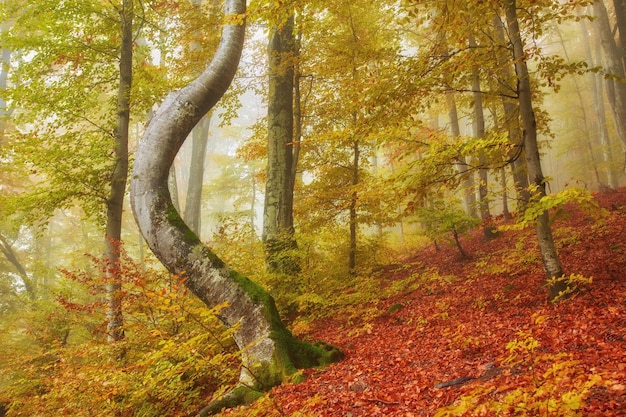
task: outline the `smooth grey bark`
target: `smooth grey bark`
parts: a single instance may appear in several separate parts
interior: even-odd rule
[[[488,197],[488,174],[487,163],[484,151],[479,151],[479,167],[478,174],[479,182],[478,186],[479,196],[479,210],[481,218],[483,222],[483,234],[486,239],[492,239],[496,234],[496,230],[491,218],[490,207]],[[473,126],[473,136],[476,138],[484,138],[485,134],[485,122],[483,100],[480,82],[480,73],[478,67],[474,65],[472,68],[472,86],[474,115]],[[469,40],[469,47],[473,49],[477,47],[474,37],[470,35]]]
[[[506,155],[511,163],[511,172],[517,197],[516,210],[520,213],[524,212],[530,198],[529,189],[529,185],[525,154],[519,118],[519,101],[515,101],[509,97],[517,92],[516,76],[511,65],[499,54],[496,56],[498,60],[500,84],[506,86],[506,90],[502,96],[502,106],[504,113],[504,123],[506,127],[509,141],[513,146],[513,155]],[[493,19],[493,24],[495,31],[495,37],[498,42],[503,45],[507,45],[505,38],[503,23],[500,16],[495,15]],[[512,84],[516,85],[508,88]]]
[[[115,148],[114,155],[116,159],[114,170],[111,177],[110,193],[107,202],[107,213],[105,243],[106,247],[105,258],[107,265],[107,283],[106,288],[108,308],[107,313],[107,335],[109,343],[124,339],[120,268],[120,249],[123,207],[128,173],[128,146],[130,115],[130,95],[132,80],[133,28],[133,0],[124,0],[119,11],[121,26],[121,41],[119,71],[120,76],[117,100],[117,125],[115,131]]]
[[[469,217],[478,218],[476,210],[476,203],[475,184],[474,177],[470,171],[465,155],[458,154],[455,164],[456,170],[460,176],[460,182],[463,190],[462,195],[464,210]],[[461,134],[455,97],[453,91],[446,92],[446,98],[451,134],[454,138],[458,138]]]
[[[294,20],[292,15],[281,27],[274,27],[271,32],[268,47],[269,74],[268,115],[268,157],[262,237],[265,250],[267,272],[291,275],[297,274],[301,270],[292,252],[298,247],[294,236],[293,205],[295,179],[294,152],[298,147],[294,142],[294,67],[295,41],[293,32]]]
[[[207,112],[218,102],[229,86],[236,72],[242,51],[245,31],[243,18],[246,8],[246,0],[227,0],[224,13],[236,20],[224,27],[219,47],[208,67],[190,84],[168,95],[151,120],[138,147],[132,175],[130,196],[132,209],[140,230],[154,254],[170,272],[186,278],[185,285],[209,307],[227,304],[218,315],[227,326],[233,327],[233,338],[241,352],[242,365],[238,387],[223,398],[202,410],[201,416],[218,412],[221,408],[256,399],[255,390],[264,390],[279,383],[297,368],[323,365],[341,358],[341,352],[333,348],[311,345],[297,340],[281,321],[273,299],[263,288],[226,266],[223,261],[204,245],[182,220],[172,203],[167,185],[168,172],[176,154],[192,129]]]
[[[201,236],[201,215],[202,195],[203,181],[205,169],[205,164],[211,119],[213,113],[209,113],[196,125],[192,131],[192,151],[189,171],[189,175],[183,219],[190,229],[199,236]]]
[[[620,52],[615,42],[612,31],[607,11],[603,1],[598,0],[593,3],[593,10],[595,18],[594,24],[598,31],[605,59],[606,82],[607,96],[611,107],[616,128],[621,143],[623,155],[622,162],[623,166],[622,170],[626,173],[626,93],[625,72]]]
[[[604,100],[604,88],[605,84],[602,75],[594,72],[589,72],[588,76],[594,103],[594,111],[596,118],[595,129],[596,127],[596,134],[600,142],[602,153],[602,159],[605,165],[608,187],[612,188],[616,188],[618,184],[618,177],[613,159],[613,151],[609,133]],[[595,56],[593,54],[586,23],[584,19],[580,19],[580,25],[582,36],[582,40],[588,63],[592,66],[600,65],[602,61],[602,50],[597,26],[592,24],[593,34],[594,32],[593,41]],[[593,156],[592,149],[589,150]],[[591,142],[588,146],[591,148]]]
[[[530,79],[526,62],[526,56],[518,22],[516,4],[516,0],[505,0],[505,11],[509,29],[509,34],[513,49],[513,56],[518,84],[518,94],[521,120],[524,131],[524,143],[526,154],[526,162],[530,182],[534,189],[532,199],[537,200],[546,195],[545,180],[542,171],[537,138],[536,120],[532,102],[532,95]],[[536,232],[545,273],[548,280],[561,278],[564,274],[554,241],[549,220],[549,215],[548,211],[544,211],[536,218]],[[562,280],[549,285],[550,299],[555,300],[567,287]]]

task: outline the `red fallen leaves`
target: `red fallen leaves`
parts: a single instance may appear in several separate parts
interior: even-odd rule
[[[567,353],[587,375],[600,374],[608,384],[592,387],[581,412],[585,416],[626,416],[626,209],[626,188],[616,192],[597,196],[601,204],[611,212],[600,226],[576,210],[572,210],[571,219],[558,221],[555,228],[570,228],[560,234],[562,243],[561,258],[566,271],[594,278],[590,287],[570,300],[557,305],[548,304],[546,290],[542,288],[543,272],[539,262],[508,261],[517,241],[523,237],[525,248],[519,253],[532,255],[536,249],[533,233],[509,231],[489,242],[482,242],[480,231],[465,239],[464,246],[474,257],[469,260],[460,260],[454,248],[446,248],[438,252],[428,248],[409,261],[411,268],[387,268],[380,282],[402,279],[426,268],[433,268],[441,275],[453,275],[458,279],[450,284],[441,283],[393,297],[380,303],[380,315],[370,323],[369,331],[349,339],[345,336],[353,329],[337,320],[318,323],[311,337],[335,344],[345,349],[348,358],[321,371],[306,369],[307,380],[299,384],[284,384],[270,392],[274,409],[249,409],[250,415],[305,415],[325,417],[389,416],[398,417],[432,416],[438,408],[452,403],[478,384],[492,384],[495,393],[512,391],[530,371],[523,367],[508,367],[499,362],[507,355],[506,344],[515,339],[518,332],[526,332],[539,341],[536,355]],[[436,389],[435,384],[465,376],[476,378],[466,384]],[[400,302],[403,307],[389,314],[389,307]]]

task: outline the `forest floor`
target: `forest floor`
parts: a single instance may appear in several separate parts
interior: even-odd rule
[[[494,240],[484,241],[480,230],[462,237],[462,244],[471,257],[464,260],[453,246],[429,247],[395,265],[385,267],[378,273],[381,285],[393,285],[399,290],[392,297],[362,306],[363,317],[337,315],[314,323],[307,336],[337,345],[346,351],[346,359],[321,370],[306,370],[306,381],[298,384],[286,383],[276,388],[255,406],[231,411],[225,414],[253,416],[429,416],[463,415],[463,410],[481,415],[570,416],[626,416],[626,189],[596,195],[597,200],[607,213],[600,221],[571,206],[567,215],[558,219],[553,228],[565,272],[593,279],[570,299],[556,304],[548,303],[539,252],[532,230],[505,230]]]

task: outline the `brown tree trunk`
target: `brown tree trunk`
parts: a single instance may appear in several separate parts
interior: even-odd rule
[[[520,115],[524,132],[524,142],[529,179],[534,189],[531,201],[537,201],[546,195],[545,184],[541,166],[537,137],[536,121],[532,103],[532,94],[524,47],[520,32],[516,7],[516,0],[505,0],[505,8],[506,16],[509,27],[509,34],[513,48],[513,55],[518,83],[518,93],[520,109]],[[549,212],[543,211],[536,220],[536,230],[544,268],[548,280],[563,277],[563,271],[553,238],[549,220]],[[556,283],[549,286],[551,300],[556,299],[561,291],[566,289],[562,281],[556,281]]]
[[[121,25],[121,41],[119,70],[120,78],[117,101],[117,126],[115,130],[116,141],[114,154],[116,159],[114,170],[112,174],[110,195],[107,201],[106,242],[105,258],[107,263],[107,284],[106,288],[108,304],[107,319],[107,333],[109,342],[119,341],[124,338],[120,268],[120,249],[123,207],[128,171],[128,147],[130,112],[130,94],[132,79],[133,23],[133,0],[124,0],[119,13]]]
[[[510,91],[504,91],[502,95],[502,106],[504,113],[504,121],[508,134],[509,141],[513,146],[513,153],[506,156],[511,162],[511,170],[517,198],[516,210],[520,213],[524,212],[530,197],[528,189],[529,185],[527,169],[525,161],[525,155],[519,120],[519,101],[516,102],[509,96],[515,93],[516,88],[512,84],[517,85],[515,76],[509,63],[505,61],[509,57],[502,57],[499,53],[497,57],[500,70],[499,69],[498,75],[501,80],[501,84],[507,86],[511,85]],[[496,15],[493,19],[493,24],[497,41],[503,45],[506,45],[503,23],[500,17]]]

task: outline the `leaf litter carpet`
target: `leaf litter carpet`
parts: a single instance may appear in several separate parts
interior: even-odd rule
[[[321,370],[305,370],[306,380],[298,384],[287,383],[273,389],[266,400],[257,405],[223,413],[256,416],[336,416],[347,417],[396,416],[400,417],[433,416],[439,408],[457,403],[463,395],[479,390],[476,401],[497,400],[523,386],[532,393],[548,386],[555,398],[579,386],[591,375],[601,376],[603,381],[591,387],[577,411],[559,410],[547,415],[626,416],[626,188],[595,196],[608,215],[599,221],[572,207],[567,210],[569,215],[555,223],[555,238],[566,274],[580,274],[594,279],[571,299],[556,305],[548,303],[539,253],[532,231],[504,231],[495,239],[485,242],[480,231],[463,237],[464,247],[472,256],[462,260],[455,248],[442,245],[439,251],[429,247],[404,260],[401,264],[386,267],[379,271],[381,286],[406,281],[406,286],[390,298],[362,308],[368,315],[361,320],[343,318],[341,314],[316,322],[306,337],[331,343],[344,349],[347,359]],[[535,349],[514,355],[507,342],[534,340],[539,343]],[[523,412],[523,408],[504,407],[499,415],[533,415],[534,411]],[[556,362],[570,365],[549,375],[545,372]],[[496,415],[492,410],[476,410],[476,415]]]

